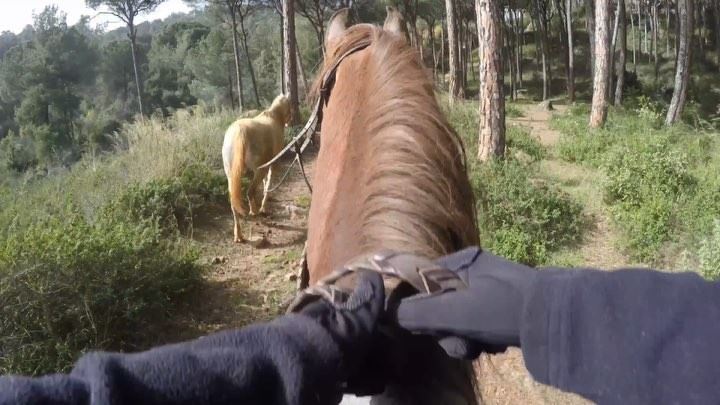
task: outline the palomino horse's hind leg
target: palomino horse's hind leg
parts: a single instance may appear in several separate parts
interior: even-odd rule
[[[232,211],[233,215],[234,225],[234,242],[237,243],[241,243],[245,240],[242,234],[241,228],[240,227],[240,223],[241,215],[235,212],[234,208]]]
[[[266,212],[266,211],[265,207],[270,188],[272,175],[272,166],[268,168],[268,170],[267,175],[263,181],[264,187],[263,192],[263,196],[259,211],[261,214]]]
[[[249,211],[251,215],[256,215],[259,213],[261,196],[259,194],[259,190],[260,183],[263,179],[267,173],[267,169],[259,169],[255,170],[254,174],[248,189],[248,195],[250,206],[250,211]]]

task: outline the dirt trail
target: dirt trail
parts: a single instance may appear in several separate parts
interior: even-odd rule
[[[202,260],[212,264],[206,276],[207,285],[188,306],[176,330],[184,330],[181,335],[173,334],[173,340],[186,339],[221,329],[238,327],[254,321],[269,319],[277,315],[281,303],[293,295],[296,284],[294,276],[306,236],[307,209],[310,199],[309,192],[296,166],[282,186],[270,196],[269,216],[247,220],[244,228],[245,236],[255,239],[263,237],[269,242],[265,245],[255,247],[251,244],[236,244],[232,242],[232,218],[228,207],[221,207],[197,221],[193,238],[203,254]],[[525,369],[520,349],[511,349],[507,353],[483,357],[478,362],[478,380],[483,403],[493,404],[587,404],[587,400],[536,383]],[[600,204],[597,173],[576,165],[552,159],[542,162],[542,169],[547,177],[563,185],[567,191],[588,202],[587,212],[595,224],[578,250],[585,265],[609,268],[625,263],[625,258],[614,249],[615,236],[611,232],[609,221]],[[538,106],[527,106],[522,108],[524,116],[508,120],[508,124],[524,126],[545,145],[551,147],[559,141],[559,133],[548,126],[553,113]],[[306,164],[308,173],[312,174],[314,167],[314,156],[308,156]],[[565,106],[556,106],[557,113],[565,111]],[[284,166],[276,176],[276,183],[284,170]]]
[[[552,157],[540,164],[544,176],[562,185],[564,190],[580,200],[586,202],[586,213],[592,221],[590,229],[578,249],[583,265],[608,269],[627,263],[626,258],[615,249],[616,235],[612,232],[609,219],[601,204],[601,191],[597,185],[602,183],[597,171],[590,170],[578,165],[557,160]],[[524,367],[521,350],[513,349],[504,354],[483,357],[480,361],[480,370],[479,381],[484,403],[491,404],[584,404],[590,403],[583,398],[541,385],[534,381]],[[554,112],[537,105],[527,105],[522,108],[524,116],[510,119],[508,124],[523,126],[545,146],[551,147],[557,144],[560,138],[560,133],[550,127],[549,123],[554,113],[564,113],[568,107],[559,105]]]
[[[171,340],[184,340],[223,329],[240,327],[252,322],[267,320],[278,315],[282,303],[294,294],[296,285],[295,273],[306,238],[306,222],[310,193],[296,165],[279,189],[269,195],[267,216],[246,219],[243,228],[244,236],[256,243],[237,244],[233,242],[233,221],[229,206],[222,205],[210,211],[195,221],[192,239],[201,253],[201,261],[209,264],[209,271],[204,275],[206,284],[188,304],[186,309],[176,322]],[[306,160],[306,170],[310,177],[314,167],[314,154],[310,153]],[[274,176],[273,187],[278,183],[288,163],[286,161]]]
[[[585,203],[585,212],[592,220],[591,226],[582,243],[579,250],[583,266],[610,269],[628,263],[627,257],[621,254],[616,247],[617,236],[612,231],[609,217],[602,204],[602,193],[599,185],[602,184],[602,173],[576,164],[565,162],[550,155],[548,160],[542,162],[541,167],[545,176],[562,185],[564,190]],[[554,114],[562,114],[566,112],[568,107],[564,105],[554,105],[555,111],[549,111],[539,105],[527,105],[522,107],[523,117],[514,118],[509,120],[509,125],[518,125],[529,129],[531,135],[535,137],[544,145],[548,147],[556,146],[560,139],[560,133],[548,125]]]

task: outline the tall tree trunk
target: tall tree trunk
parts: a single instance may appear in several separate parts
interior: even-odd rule
[[[285,20],[283,15],[280,11],[280,25],[281,29],[279,30],[280,36],[280,45],[281,57],[280,59],[281,69],[280,73],[281,91],[283,94],[287,94],[287,87],[285,73],[285,62],[285,28],[284,30]]]
[[[253,89],[253,93],[255,98],[256,106],[260,108],[260,100],[258,91],[257,86],[256,77],[252,61],[249,55],[249,49],[247,41],[247,34],[244,25],[244,18],[240,18],[240,28],[242,35],[242,41],[243,47],[246,57],[247,63],[251,78],[251,82]]]
[[[431,48],[433,64],[433,82],[437,83],[438,63],[438,57],[436,49],[434,27],[436,21],[431,21],[433,22],[428,22],[429,33],[429,37]]]
[[[228,64],[228,92],[231,104],[232,111],[233,109],[234,111],[236,107],[235,102],[233,90],[233,86],[234,84],[232,78],[232,66]]]
[[[503,88],[503,75],[501,51],[502,47],[502,17],[496,0],[475,0],[479,44],[478,55],[480,60],[479,75],[479,116],[480,122],[478,160],[486,161],[494,157],[502,157],[505,149],[505,110]]]
[[[619,14],[616,9],[615,14],[610,16],[610,18],[614,18],[613,30],[612,33],[610,50],[608,87],[608,100],[611,104],[614,102],[614,88],[613,83],[614,81],[613,76],[615,73],[615,54],[617,43],[617,39],[620,21],[619,20]],[[618,7],[620,5],[618,1]],[[612,8],[611,11],[612,14]]]
[[[643,21],[643,30],[644,34],[643,43],[643,48],[645,55],[649,55],[648,34],[647,19],[646,17]]]
[[[584,0],[586,15],[586,29],[588,34],[590,46],[590,51],[588,65],[590,69],[591,76],[594,77],[594,58],[596,46],[595,34],[596,30],[595,25],[595,0]]]
[[[652,11],[651,15],[653,32],[652,40],[653,50],[654,72],[654,79],[656,83],[659,76],[659,69],[658,46],[658,31],[659,27],[658,20],[658,1],[654,1],[652,7]]]
[[[715,41],[716,55],[718,59],[718,63],[720,64],[720,4],[719,6],[720,0],[711,0],[713,9],[714,23]]]
[[[515,34],[514,11],[513,13],[514,6],[514,2],[510,0],[509,9],[509,16],[510,20],[506,23],[505,19],[501,19],[501,23],[504,29],[504,46],[503,48],[508,68],[508,74],[510,78],[510,88],[511,92],[510,95],[512,100],[517,100],[517,87],[516,68],[514,63],[517,38]],[[478,27],[479,31],[481,28],[479,25]],[[482,74],[481,70],[478,74]]]
[[[417,12],[418,0],[403,0],[404,12],[403,16],[406,22],[410,29],[409,33],[411,45],[417,47],[422,57],[422,46],[421,41],[418,34],[417,25]]]
[[[672,125],[680,119],[684,106],[686,100],[688,84],[690,76],[691,48],[693,29],[693,0],[678,0],[677,5],[678,23],[680,32],[679,39],[674,89],[672,98],[665,121],[666,125]]]
[[[676,15],[677,20],[675,25],[675,29],[674,46],[673,52],[675,55],[676,62],[677,61],[678,49],[678,43],[680,35],[680,30],[681,30],[679,18],[679,8],[676,7]]]
[[[466,26],[462,18],[460,17],[458,27],[458,48],[459,46],[458,53],[460,61],[459,65],[460,67],[461,89],[462,91],[461,98],[465,98],[465,91],[467,87],[467,73],[468,67],[467,62],[466,41],[467,33]]]
[[[242,82],[241,68],[239,50],[237,30],[237,20],[236,11],[232,6],[228,6],[232,8],[230,12],[231,20],[231,24],[233,43],[233,49],[235,62],[236,74],[236,81],[238,96],[238,108],[242,113],[244,106],[244,100]]]
[[[130,43],[131,45],[131,50],[133,67],[136,86],[137,95],[137,99],[140,116],[143,117],[144,115],[143,100],[143,84],[140,75],[138,64],[137,52],[136,39],[136,31],[135,27],[131,22],[128,26]]]
[[[557,12],[559,27],[558,33],[559,35],[559,40],[561,44],[561,50],[563,57],[563,63],[565,72],[566,84],[566,89],[569,95],[569,87],[570,83],[569,76],[570,76],[569,69],[569,50],[570,46],[569,41],[569,36],[567,26],[567,21],[566,2],[562,0],[553,0],[554,7]]]
[[[670,54],[670,43],[669,39],[670,35],[670,16],[671,2],[670,0],[666,0],[666,7],[665,34],[665,54],[668,55]]]
[[[298,75],[302,84],[303,92],[307,95],[308,88],[308,84],[305,73],[304,68],[302,61],[301,52],[297,43],[296,44],[296,57],[297,69]],[[299,90],[298,93],[299,95]]]
[[[441,38],[440,61],[441,84],[444,87],[446,83],[445,54],[446,45],[445,44],[445,26],[442,21],[447,19],[445,17],[441,22],[440,27],[441,25]],[[452,0],[447,0],[450,1]]]
[[[592,103],[589,124],[590,128],[598,128],[603,126],[606,120],[608,107],[608,87],[610,51],[610,23],[609,19],[610,7],[610,0],[596,0],[595,9],[595,22],[596,28],[595,35],[596,41],[593,92]]]
[[[696,17],[694,21],[697,22],[693,25],[697,27],[697,41],[699,49],[701,55],[705,53],[704,45],[705,41],[704,40],[703,30],[704,24],[703,12],[702,1],[697,6],[695,11]]]
[[[294,125],[298,124],[300,119],[298,91],[297,62],[296,49],[294,0],[283,0],[283,15],[284,21],[283,25],[284,41],[284,49],[285,61],[284,72],[286,87],[286,94],[290,102],[291,110],[291,119],[290,124]]]
[[[524,34],[525,30],[524,23],[524,15],[522,10],[517,10],[518,17],[517,24],[518,39],[517,44],[516,63],[518,78],[518,84],[520,88],[523,88],[523,47],[525,44],[525,38]]]
[[[631,7],[630,13],[631,27],[632,41],[632,46],[633,68],[633,72],[637,75],[637,55],[636,57],[637,49],[637,44],[636,39],[637,41],[636,28],[634,22],[635,21],[633,13]]]
[[[547,25],[547,22],[544,15],[544,11],[541,7],[540,2],[542,0],[534,0],[534,7],[536,16],[535,16],[537,24],[541,57],[541,61],[543,82],[543,100],[547,100],[550,96],[551,74],[550,70],[549,49]]]
[[[618,18],[619,22],[617,44],[619,48],[616,73],[617,79],[614,97],[614,105],[621,105],[623,100],[623,90],[625,78],[626,55],[627,41],[627,37],[626,33],[627,29],[625,6],[625,0],[618,0]]]
[[[700,18],[701,22],[700,24],[701,42],[707,46],[708,40],[708,33],[709,29],[707,19],[705,18],[707,15],[707,5],[705,2],[701,2],[702,11],[700,13]],[[705,53],[705,46],[703,45],[703,53]]]
[[[454,0],[445,0],[446,8],[447,27],[448,47],[449,79],[449,101],[451,106],[455,100],[463,97],[464,91],[462,84],[462,79],[460,75],[460,69],[459,64],[460,60],[458,52],[458,27],[456,19]]]
[[[574,50],[573,39],[572,16],[572,6],[573,0],[566,0],[566,10],[567,38],[567,85],[568,99],[571,103],[575,101],[574,65]]]

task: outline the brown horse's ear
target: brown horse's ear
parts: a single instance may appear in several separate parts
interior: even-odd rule
[[[405,39],[406,42],[409,42],[409,37],[406,24],[404,19],[402,15],[395,7],[391,6],[387,6],[386,11],[387,15],[383,26],[383,30],[387,31],[400,36]]]
[[[341,37],[349,25],[349,8],[344,8],[335,12],[331,17],[326,31],[325,42],[325,46],[327,49],[328,44]]]

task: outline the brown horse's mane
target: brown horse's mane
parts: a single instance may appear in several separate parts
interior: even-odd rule
[[[467,176],[465,152],[462,141],[446,120],[436,100],[431,77],[423,67],[418,53],[399,36],[369,24],[358,24],[347,29],[342,36],[329,45],[323,66],[313,87],[313,94],[317,96],[323,78],[341,56],[358,45],[369,41],[371,45],[365,50],[369,55],[363,68],[372,79],[362,83],[365,109],[356,113],[350,131],[353,137],[365,137],[368,146],[363,171],[363,198],[359,220],[361,251],[383,248],[407,251],[432,257],[448,253],[469,245],[479,244],[474,199]]]

